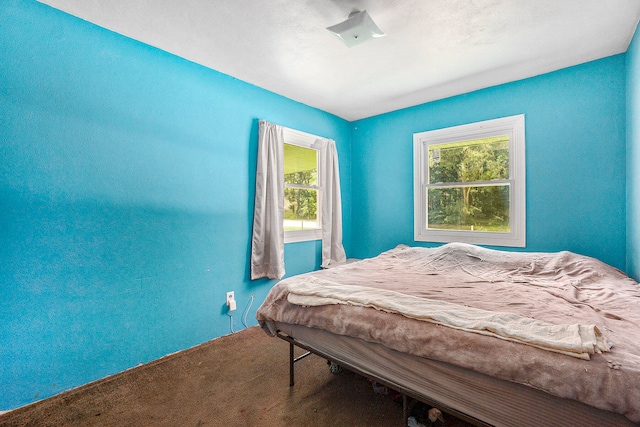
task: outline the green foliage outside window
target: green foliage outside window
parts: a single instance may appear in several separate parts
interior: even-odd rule
[[[285,198],[288,202],[285,212],[285,219],[293,219],[316,220],[317,214],[317,189],[311,189],[297,188],[285,187]],[[306,171],[304,172],[297,172],[286,177],[289,183],[309,186],[311,172]]]
[[[427,196],[428,218],[427,229],[438,229],[506,232],[510,231],[509,210],[509,183],[504,181],[509,180],[509,137],[502,136],[475,140],[433,145],[429,146],[429,163]]]
[[[284,224],[285,230],[302,230],[319,228],[317,210],[318,195],[317,182],[317,150],[290,144],[285,144],[285,172],[284,176],[285,186],[285,201]]]

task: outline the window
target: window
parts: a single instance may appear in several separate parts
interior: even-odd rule
[[[290,129],[284,129],[284,217],[285,243],[322,239],[322,233],[320,216],[321,212],[320,205],[321,199],[319,183],[319,149],[316,145],[317,137]]]
[[[256,168],[256,181],[250,267],[252,280],[263,278],[280,279],[285,275],[284,253],[285,243],[310,240],[321,240],[321,267],[329,268],[346,262],[346,256],[342,242],[342,210],[338,158],[335,140],[319,137],[290,129],[261,119],[258,123],[258,152]],[[288,194],[285,205],[285,189]],[[285,231],[285,221],[289,230]]]
[[[519,115],[492,120],[414,134],[414,239],[418,241],[439,242],[463,242],[477,244],[524,247],[526,239],[525,149],[524,116]]]

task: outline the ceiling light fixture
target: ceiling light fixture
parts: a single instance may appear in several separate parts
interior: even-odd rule
[[[343,22],[326,28],[334,34],[349,47],[353,47],[361,44],[373,39],[387,35],[378,27],[365,10],[363,11],[355,11],[350,13],[347,20]]]

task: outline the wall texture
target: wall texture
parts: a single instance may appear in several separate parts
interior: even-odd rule
[[[640,105],[640,49],[637,35],[628,53],[529,79],[351,123],[110,32],[31,0],[0,1],[0,383],[0,410],[11,409],[231,332],[224,302],[225,292],[234,289],[239,308],[232,320],[234,329],[242,328],[243,311],[254,294],[255,300],[245,319],[255,325],[254,313],[273,281],[250,281],[248,264],[254,191],[258,118],[337,140],[340,160],[347,256],[368,257],[401,243],[413,244],[412,133],[521,113],[526,115],[528,250],[570,250],[594,256],[637,275],[640,267],[640,141],[637,113]],[[319,242],[286,244],[285,253],[288,276],[319,268]]]
[[[568,250],[596,257],[621,269],[625,267],[625,54],[612,57],[528,79],[398,111],[352,123],[353,188],[354,192],[353,250],[351,256],[368,257],[401,243],[413,244],[413,133],[512,115],[525,114],[526,130],[527,194],[527,250],[538,251]]]
[[[273,283],[267,280],[250,282],[248,264],[254,192],[258,119],[264,119],[336,140],[340,159],[345,218],[350,217],[350,126],[346,121],[126,38],[30,0],[7,0],[0,2],[0,352],[0,410],[10,409],[189,347],[230,332],[230,318],[226,315],[225,292],[234,289],[239,306],[232,320],[234,329],[242,329],[242,315],[253,293],[256,299],[246,317],[248,324],[255,324],[255,310]],[[319,242],[288,244],[285,253],[288,275],[318,269],[320,262]],[[346,221],[345,242],[349,251],[350,232]]]
[[[627,161],[626,165],[627,181],[627,265],[628,274],[640,281],[640,31],[636,30],[636,33],[626,54],[627,64],[627,113],[626,120],[627,142]]]

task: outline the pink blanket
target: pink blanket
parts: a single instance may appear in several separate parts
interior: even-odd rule
[[[640,292],[638,284],[619,271],[594,259],[567,252],[553,253],[522,253],[497,251],[456,243],[432,249],[401,246],[373,258],[328,270],[323,270],[285,279],[274,287],[256,314],[260,324],[269,334],[275,334],[273,321],[303,325],[382,344],[395,350],[446,362],[506,380],[528,385],[560,397],[577,400],[592,406],[622,414],[636,422],[640,422]],[[290,284],[312,276],[340,284],[389,290],[428,300],[438,300],[482,310],[499,311],[555,325],[595,325],[612,347],[610,352],[592,355],[590,360],[584,360],[497,338],[463,331],[363,306],[333,304],[308,307],[290,304],[287,300]]]

